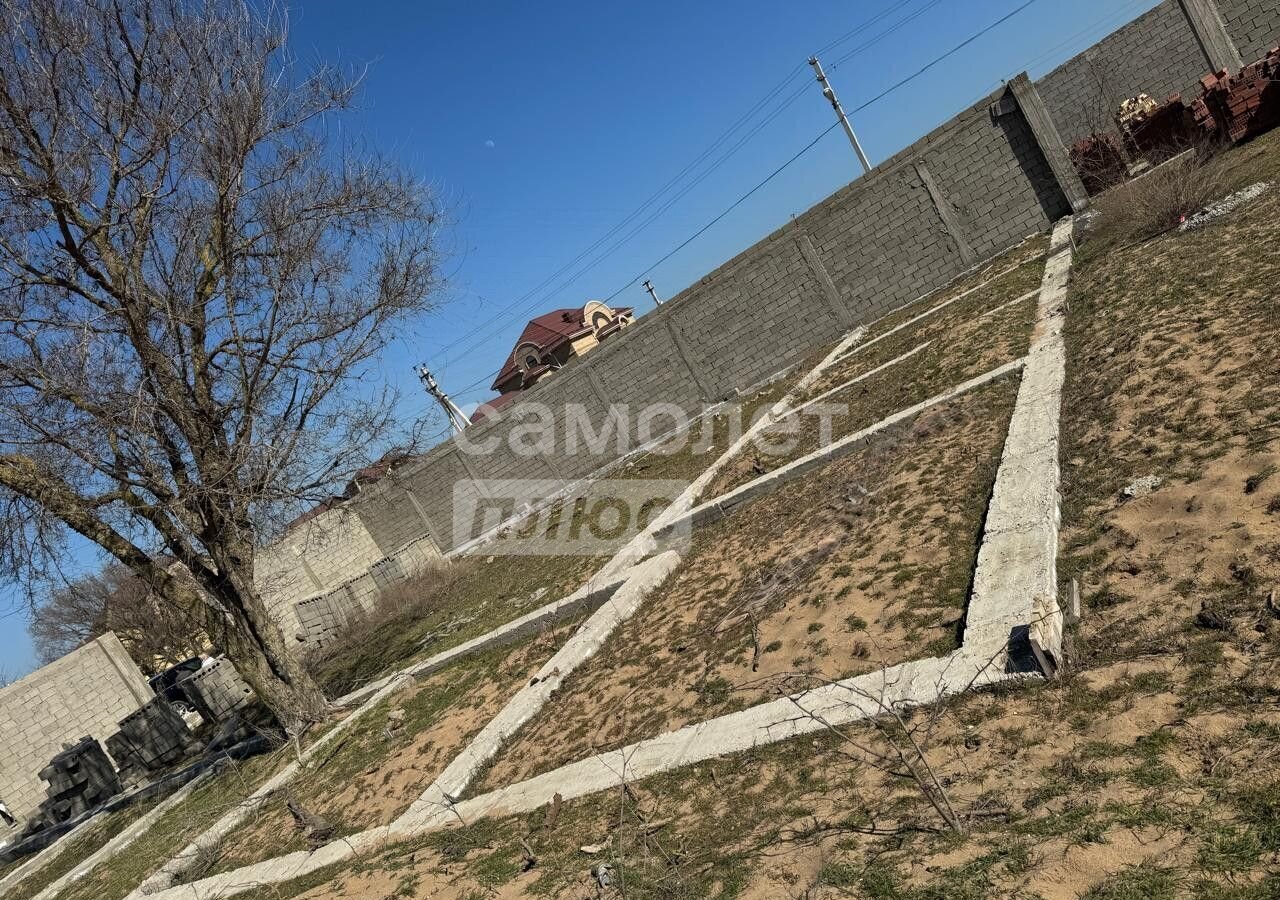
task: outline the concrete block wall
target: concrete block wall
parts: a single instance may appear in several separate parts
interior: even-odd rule
[[[1181,93],[1187,98],[1198,96],[1198,82],[1211,66],[1178,0],[1167,0],[1040,79],[1036,84],[1066,145],[1094,131],[1118,132],[1117,109],[1123,100],[1144,92],[1161,102],[1171,93]],[[1272,15],[1272,33],[1280,22],[1280,15]]]
[[[502,414],[466,431],[465,443],[477,446],[506,435],[548,406],[556,418],[557,445],[547,453],[518,454],[504,444],[489,454],[462,453],[454,438],[361,493],[347,505],[384,558],[408,542],[428,535],[446,552],[459,544],[454,525],[454,489],[475,497],[472,479],[574,479],[599,469],[617,456],[566,452],[565,405],[578,403],[598,429],[612,404],[629,405],[628,433],[636,437],[636,412],[658,401],[694,413],[797,361],[846,332],[948,282],[970,266],[1041,230],[1069,211],[1069,204],[1026,117],[1004,88],[983,99],[694,283],[619,335],[535,387]],[[1178,0],[1167,0],[1042,78],[1036,86],[1066,144],[1095,128],[1115,127],[1110,119],[1121,99],[1143,91],[1159,98],[1176,91],[1192,93],[1209,63]],[[1280,39],[1280,0],[1223,0],[1222,19],[1246,57]],[[324,591],[339,588],[343,572],[324,582]]]
[[[101,742],[117,731],[117,723],[154,698],[146,679],[130,658],[115,634],[109,633],[0,690],[0,798],[22,819],[30,815],[45,797],[45,786],[38,774],[62,748],[63,743],[74,743],[87,734]]]
[[[1280,36],[1277,32],[1277,23],[1280,19],[1280,0],[1219,0],[1218,5],[1228,32],[1239,50],[1246,64],[1261,58],[1272,48],[1280,44]]]
[[[353,499],[348,506],[383,547],[431,531],[443,549],[454,547],[454,486],[469,479],[573,479],[589,474],[617,457],[568,452],[564,444],[566,405],[578,405],[599,430],[609,403],[628,405],[628,434],[635,445],[640,410],[660,401],[692,414],[795,362],[860,323],[869,321],[953,278],[978,260],[1046,227],[1069,208],[1020,112],[994,118],[989,107],[1005,93],[999,90],[687,288],[621,334],[538,385],[503,415],[467,431],[466,444],[482,445],[529,420],[540,403],[554,411],[558,444],[550,453],[519,455],[503,440],[494,453],[462,454],[453,439]],[[916,164],[926,164],[963,234],[951,234]],[[831,278],[834,295],[821,282],[823,272]]]
[[[255,586],[266,600],[269,608],[288,636],[300,629],[293,610],[296,603],[367,572],[369,567],[387,556],[365,526],[363,518],[355,515],[344,507],[324,511],[291,530],[271,546],[260,550],[255,560],[254,575]],[[369,516],[375,523],[387,517]]]

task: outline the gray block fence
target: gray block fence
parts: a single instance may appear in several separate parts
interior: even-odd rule
[[[1019,76],[703,277],[622,333],[527,392],[524,399],[465,434],[472,444],[502,437],[500,448],[488,454],[467,454],[453,438],[363,491],[347,505],[383,557],[394,558],[411,544],[427,542],[447,552],[461,543],[453,528],[455,490],[470,491],[476,479],[580,479],[617,458],[570,451],[564,446],[566,406],[580,404],[598,429],[615,403],[637,410],[660,401],[694,414],[794,363],[848,331],[932,290],[1088,202],[1063,148],[1093,130],[1116,131],[1115,110],[1122,99],[1143,92],[1160,99],[1173,92],[1195,96],[1199,79],[1220,58],[1236,54],[1250,62],[1280,40],[1280,0],[1166,0],[1035,82]],[[525,420],[534,400],[555,410],[557,445],[551,452],[522,457],[511,450],[504,437]],[[302,626],[290,600],[291,628],[322,634],[336,618],[323,603],[312,603]],[[316,586],[316,597],[370,571],[367,561]]]

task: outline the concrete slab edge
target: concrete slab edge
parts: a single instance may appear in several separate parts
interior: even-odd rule
[[[733,508],[771,493],[786,484],[859,449],[906,426],[923,411],[1020,371],[1025,363],[1023,358],[1002,365],[939,394],[897,412],[868,427],[841,438],[824,447],[696,507],[680,518],[663,524],[663,528],[656,536],[659,540],[681,528],[688,527],[696,528],[724,517]]]
[[[1065,381],[1065,343],[1063,337],[1067,289],[1072,261],[1072,218],[1066,218],[1054,227],[1043,277],[1032,340],[996,476],[976,563],[965,628],[963,651],[981,659],[1003,653],[1007,659],[1011,641],[1018,630],[1024,629],[1040,670],[1051,676],[1060,662],[1063,624],[1057,597],[1056,566],[1060,519],[1060,484],[1059,451],[1062,392]]]

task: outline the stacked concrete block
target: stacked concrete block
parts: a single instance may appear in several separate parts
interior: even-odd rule
[[[0,690],[0,797],[20,819],[27,819],[47,795],[39,772],[63,747],[87,734],[101,741],[117,731],[117,722],[155,697],[147,682],[115,635],[108,634]]]
[[[182,690],[204,717],[211,721],[222,721],[249,704],[253,698],[252,688],[243,680],[231,662],[223,657],[219,657],[180,683]]]
[[[119,732],[106,739],[107,750],[120,768],[122,777],[127,781],[136,781],[139,775],[156,771],[179,762],[193,748],[190,732],[183,720],[165,698],[157,697],[149,703],[120,721]]]
[[[47,796],[33,820],[49,825],[65,822],[101,804],[122,791],[120,780],[110,758],[95,739],[86,735],[76,743],[55,755],[38,774],[47,785]]]
[[[333,607],[330,594],[324,594],[301,601],[295,605],[296,617],[299,623],[298,639],[310,647],[322,647],[332,642],[346,622]]]

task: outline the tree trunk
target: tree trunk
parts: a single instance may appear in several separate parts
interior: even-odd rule
[[[282,631],[248,578],[233,564],[228,565],[213,594],[227,612],[213,611],[213,617],[223,619],[221,626],[210,637],[221,642],[223,650],[245,680],[253,687],[259,698],[273,713],[290,734],[299,735],[307,726],[323,720],[327,713],[328,704],[323,692],[306,668],[290,650]]]

